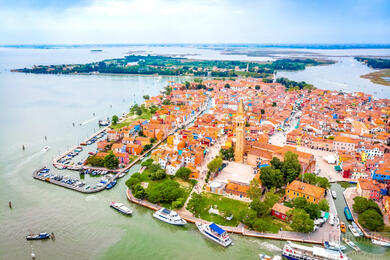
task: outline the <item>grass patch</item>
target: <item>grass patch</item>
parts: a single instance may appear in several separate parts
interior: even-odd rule
[[[205,220],[214,222],[221,225],[228,226],[237,226],[239,223],[239,213],[243,210],[247,209],[249,204],[245,202],[227,198],[223,196],[210,193],[204,193],[201,195],[205,198],[203,201],[202,209],[200,213],[200,218]],[[225,219],[225,217],[215,214],[209,213],[208,211],[212,205],[214,209],[216,205],[221,215],[226,212],[229,216],[231,212],[233,215],[233,219],[229,221]]]
[[[385,70],[381,70],[364,75],[361,76],[361,78],[371,79],[369,80],[374,83],[383,85],[390,86],[390,81],[388,81],[383,77],[390,77],[390,69],[383,69]]]

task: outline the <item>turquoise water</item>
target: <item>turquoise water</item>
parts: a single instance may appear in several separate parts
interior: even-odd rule
[[[171,79],[178,82],[179,78],[130,76],[70,75],[39,75],[11,73],[9,69],[42,64],[80,63],[112,57],[121,57],[129,50],[125,48],[107,48],[101,53],[91,53],[85,48],[59,49],[49,50],[0,48],[0,228],[0,259],[29,259],[32,249],[39,259],[135,259],[258,259],[258,253],[279,254],[284,242],[264,240],[232,235],[234,245],[225,249],[207,240],[191,224],[183,228],[170,226],[153,219],[151,211],[127,202],[124,182],[128,177],[123,178],[112,190],[90,195],[82,194],[32,179],[32,171],[44,165],[50,166],[53,158],[92,134],[97,128],[97,120],[127,111],[134,102],[141,102],[143,94],[156,95]],[[54,232],[57,240],[27,242],[24,237],[27,233],[41,231]],[[135,214],[131,217],[126,217],[109,208],[110,201],[120,201],[133,208]],[[368,251],[381,255],[385,249],[367,246]],[[50,169],[55,172],[76,177],[77,173]],[[7,207],[10,199],[14,205],[12,211]],[[90,183],[97,181],[86,176],[86,181]],[[46,152],[41,149],[47,145],[52,148]],[[140,166],[136,166],[131,172],[136,172]],[[22,151],[21,146],[26,145],[26,150]]]

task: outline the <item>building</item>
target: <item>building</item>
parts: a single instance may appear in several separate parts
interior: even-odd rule
[[[247,192],[249,189],[249,184],[244,183],[230,180],[229,181],[226,185],[225,190],[225,192],[231,195],[233,195],[243,197],[247,197]]]
[[[295,180],[294,181],[287,185],[286,192],[285,197],[286,195],[286,198],[291,200],[300,197],[306,198],[309,202],[317,203],[322,199],[324,198],[325,194],[325,189],[320,187]]]
[[[280,219],[284,221],[286,221],[288,220],[288,216],[287,214],[291,209],[292,208],[282,205],[284,204],[275,203],[272,208],[271,211],[271,215]]]
[[[373,180],[369,179],[358,179],[357,186],[357,191],[359,195],[359,196],[364,197],[368,199],[373,199],[371,200],[379,201],[380,197],[380,189]]]
[[[245,122],[244,109],[243,101],[241,100],[239,104],[238,109],[236,115],[235,124],[236,122],[236,133],[235,154],[235,160],[236,162],[243,163],[244,149],[245,142],[244,133]]]
[[[382,204],[384,209],[384,211],[388,216],[390,219],[390,196],[384,196],[382,200]]]
[[[339,151],[354,152],[357,143],[356,140],[353,139],[348,137],[342,136],[337,136],[334,138],[333,145],[333,150],[335,151]]]

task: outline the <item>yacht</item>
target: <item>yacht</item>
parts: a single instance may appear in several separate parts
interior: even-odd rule
[[[350,230],[354,237],[360,237],[360,235],[352,225],[348,225],[349,230]]]
[[[186,224],[187,222],[183,219],[174,211],[169,210],[165,208],[162,208],[153,213],[153,217],[154,217],[162,221],[173,225],[182,226]]]
[[[111,202],[110,207],[111,207],[122,213],[127,215],[131,215],[132,214],[132,210],[128,208],[122,203],[115,202]]]
[[[332,190],[331,192],[333,199],[337,199],[337,195],[336,191]]]
[[[196,225],[200,232],[205,236],[211,240],[225,247],[229,246],[232,242],[229,236],[226,231],[221,228],[214,223],[208,224],[203,224],[197,221]]]
[[[371,239],[371,240],[373,244],[386,247],[390,247],[390,242],[382,241],[384,240]]]
[[[282,254],[285,258],[293,260],[305,259],[326,260],[348,260],[347,255],[340,251],[339,252],[315,246],[311,247],[301,245],[297,244],[287,241],[283,249]]]
[[[355,243],[350,240],[346,238],[343,238],[343,241],[349,246],[357,252],[361,251],[360,250],[360,249]]]

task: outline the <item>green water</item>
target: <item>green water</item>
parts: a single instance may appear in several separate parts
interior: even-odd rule
[[[207,240],[191,224],[184,227],[174,227],[152,218],[152,211],[130,203],[126,199],[124,183],[128,176],[120,180],[112,190],[90,195],[82,194],[33,179],[31,175],[34,170],[46,164],[57,174],[79,177],[77,172],[55,170],[51,165],[52,159],[69,148],[73,146],[97,130],[97,120],[127,111],[134,102],[141,102],[143,94],[156,95],[169,81],[179,79],[163,77],[77,75],[33,75],[8,72],[9,69],[40,64],[55,64],[85,62],[110,57],[122,57],[126,50],[118,48],[105,50],[97,56],[82,48],[50,50],[22,49],[8,49],[0,48],[0,241],[0,259],[30,259],[30,255],[33,250],[38,259],[233,259],[258,259],[258,253],[279,254],[284,242],[243,237],[238,235],[231,235],[235,244],[227,249]],[[54,232],[57,240],[37,241],[29,242],[24,239],[29,232]],[[134,215],[128,218],[109,208],[110,201],[123,202],[134,210]],[[355,259],[363,259],[374,256],[383,257],[384,249],[368,245],[362,249],[375,254],[359,255]],[[98,182],[99,178],[85,177],[85,181],[92,184]],[[94,150],[92,146],[74,159],[81,160],[89,150]],[[52,148],[46,152],[41,149],[47,145]],[[8,209],[8,201],[12,201],[13,209]],[[139,166],[135,166],[130,173],[138,171]],[[26,145],[26,150],[22,151],[21,146]]]

